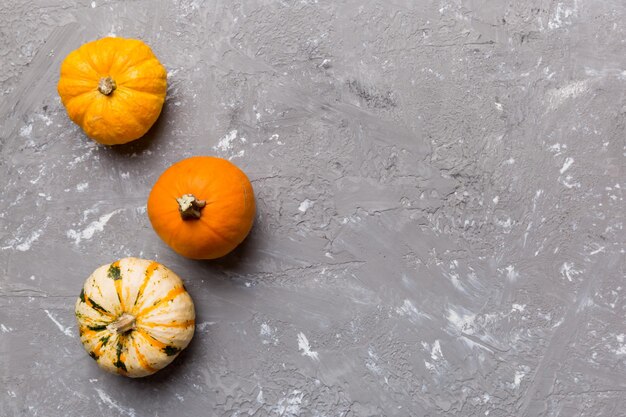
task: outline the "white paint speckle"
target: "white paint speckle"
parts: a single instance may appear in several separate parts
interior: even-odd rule
[[[30,136],[32,132],[33,126],[32,124],[27,124],[29,125],[23,126],[24,127],[20,128],[19,135],[22,137],[28,137]]]
[[[431,350],[430,354],[432,359],[436,361],[443,359],[443,356],[439,340],[435,340],[431,349]]]
[[[97,147],[96,143],[88,142],[86,146],[89,146],[89,149],[84,153],[83,154],[76,157],[71,161],[67,164],[69,168],[73,168],[77,165],[88,160],[91,155],[96,151]],[[98,158],[97,154],[94,159],[98,159]]]
[[[101,401],[111,409],[115,410],[120,413],[127,416],[132,417],[136,417],[136,411],[132,408],[127,408],[123,407],[116,402],[100,388],[95,388]]]
[[[75,244],[78,245],[83,240],[88,240],[92,238],[96,232],[102,232],[104,228],[111,218],[115,215],[123,211],[125,209],[118,209],[112,212],[101,216],[98,220],[94,221],[81,231],[77,231],[72,229],[68,230],[66,234],[68,238],[73,239]]]
[[[533,198],[533,212],[536,212],[537,202],[539,198],[543,193],[543,189],[539,189],[535,192],[535,196]]]
[[[264,404],[265,400],[264,402],[263,390],[262,387],[259,387],[259,391],[256,398],[257,403],[262,404]]]
[[[457,306],[455,307],[449,307],[448,310],[447,319],[453,328],[459,332],[470,334],[474,334],[473,323],[474,325],[475,314],[474,314],[462,307]]]
[[[515,269],[513,265],[510,265],[505,268],[505,269],[507,272],[507,279],[512,282],[516,281],[519,275],[517,271],[515,271]]]
[[[526,306],[525,304],[519,304],[513,303],[512,306],[511,312],[515,312],[516,311],[521,312],[525,310]]]
[[[91,5],[92,8],[96,8],[96,3],[97,2],[93,1],[92,0]]]
[[[567,278],[569,280],[568,281],[572,282],[574,276],[579,274],[583,271],[576,269],[573,263],[565,262],[564,262],[560,268],[559,271],[563,277]]]
[[[231,160],[235,158],[239,158],[245,155],[245,150],[240,150],[239,152],[229,157],[228,159]]]
[[[494,223],[502,228],[503,228],[503,232],[507,234],[511,232],[513,225],[512,219],[509,217],[507,217],[506,220],[498,219],[499,218],[494,219]]]
[[[207,328],[216,324],[216,322],[210,321],[206,321],[208,322],[204,322],[196,324],[196,331],[201,332],[205,331]]]
[[[54,123],[53,122],[47,115],[43,114],[37,114],[38,118],[44,122],[46,126],[50,126]]]
[[[584,295],[579,304],[576,311],[580,312],[584,310],[589,307],[591,307],[595,304],[591,296],[587,294],[588,295]]]
[[[88,187],[90,185],[86,182],[83,182],[76,185],[76,190],[79,192],[85,191]]]
[[[28,181],[32,184],[35,184],[39,182],[39,181],[43,176],[43,170],[44,172],[43,166],[42,168],[39,172],[36,178],[30,180]]]
[[[368,353],[369,359],[366,360],[365,364],[366,368],[372,372],[374,374],[378,375],[382,375],[382,370],[378,364],[377,365],[378,356],[371,347],[369,348],[368,349]]]
[[[519,388],[520,385],[522,380],[526,373],[522,371],[516,371],[514,377],[513,384],[513,388]]]
[[[314,351],[312,351],[308,340],[304,333],[300,332],[297,337],[298,341],[298,350],[302,351],[302,355],[307,356],[314,360],[319,361],[318,352]]]
[[[589,252],[589,255],[595,255],[599,253],[604,251],[605,249],[605,247],[604,246],[600,246],[598,245],[597,249],[593,250],[594,251]]]
[[[272,331],[270,327],[267,323],[266,324],[265,322],[261,324],[260,335],[263,336],[269,337],[272,335]]]
[[[565,144],[563,144],[555,143],[548,148],[549,151],[555,153],[555,157],[556,156],[560,155],[563,151],[567,149],[567,145]]]
[[[301,411],[301,406],[304,395],[302,391],[296,389],[291,391],[289,395],[279,400],[277,404],[272,407],[269,414],[272,415],[288,417],[295,417],[300,415]]]
[[[567,100],[576,98],[584,93],[588,90],[588,80],[584,80],[571,83],[560,88],[551,89],[547,92],[547,96],[549,104],[549,109],[554,110],[563,104]]]
[[[24,252],[30,250],[31,247],[33,243],[37,241],[40,237],[42,233],[42,230],[39,230],[35,231],[27,238],[21,243],[15,247],[16,250]]]
[[[574,159],[570,157],[567,157],[565,160],[563,165],[560,171],[561,174],[565,173],[572,165],[574,163]]]
[[[624,333],[623,333],[616,335],[617,342],[621,345],[614,352],[618,355],[626,355],[626,346],[625,342],[626,336]]]
[[[425,318],[429,318],[427,315],[419,311],[412,302],[411,300],[405,299],[402,306],[396,308],[396,313],[401,316],[407,316],[411,322],[415,322],[419,319]]]
[[[236,139],[238,131],[235,129],[233,130],[232,130],[227,134],[221,138],[217,145],[212,148],[215,150],[219,150],[225,152],[231,149],[233,141]]]
[[[565,186],[570,189],[573,188],[580,188],[581,186],[580,182],[575,181],[571,175],[566,175],[565,178],[561,178],[561,183]]]
[[[54,323],[66,336],[73,337],[73,334],[71,329],[72,328],[63,326],[58,320],[54,318],[50,312],[48,310],[44,309],[44,311],[47,315]]]
[[[167,73],[167,77],[168,79],[171,78],[177,74],[181,69],[182,68],[177,68],[175,69],[169,70]]]
[[[568,8],[563,5],[563,3],[557,3],[557,5],[554,14],[550,18],[548,22],[548,28],[552,30],[560,28],[567,25],[573,24],[570,18],[576,14],[576,8]]]
[[[314,202],[308,199],[305,199],[305,200],[301,202],[298,208],[299,211],[303,213],[307,213],[306,212],[309,208],[313,206]]]
[[[272,344],[274,345],[278,345],[279,341],[278,337],[276,337],[275,332],[276,329],[274,329],[266,323],[265,322],[261,324],[260,332],[260,336],[263,338],[262,343],[262,344],[267,345]]]
[[[7,333],[12,331],[13,329],[9,327],[4,325],[5,324],[0,324],[0,329],[3,333]]]

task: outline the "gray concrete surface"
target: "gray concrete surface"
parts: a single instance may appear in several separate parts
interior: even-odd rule
[[[626,416],[626,283],[624,279],[624,187],[626,88],[626,3],[622,0],[504,1],[466,0],[369,2],[347,1],[89,1],[85,2],[4,0],[0,9],[0,101],[2,198],[0,204],[0,416]],[[173,365],[149,379],[131,380],[101,372],[79,343],[72,307],[85,278],[99,265],[129,255],[160,260],[184,278],[197,306],[197,333],[190,347]],[[165,111],[146,139],[117,149],[97,146],[67,119],[55,90],[61,59],[79,44],[108,34],[140,38],[149,43],[168,70],[169,88]],[[151,229],[145,211],[147,193],[161,171],[179,159],[200,153],[230,158],[250,175],[259,201],[256,226],[243,247],[219,262],[198,262],[183,259],[164,246]]]

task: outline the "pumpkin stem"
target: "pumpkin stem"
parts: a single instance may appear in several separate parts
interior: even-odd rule
[[[186,194],[176,199],[179,205],[179,211],[183,220],[198,219],[201,217],[201,209],[206,206],[206,201],[196,199],[196,197],[191,194]]]
[[[107,330],[113,333],[120,334],[124,333],[135,328],[135,324],[136,318],[132,315],[127,313],[123,313],[117,320],[107,325]]]
[[[105,95],[110,95],[117,87],[116,82],[109,76],[105,77],[103,77],[99,80],[98,89],[99,92]]]

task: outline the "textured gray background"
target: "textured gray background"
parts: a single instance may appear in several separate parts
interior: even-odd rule
[[[0,10],[0,101],[2,194],[0,205],[0,416],[8,416],[448,416],[626,416],[626,314],[624,270],[623,190],[626,100],[626,3],[622,0],[506,1],[466,0],[370,2],[290,1],[101,1],[88,2],[3,0]],[[126,255],[159,260],[184,278],[197,306],[197,333],[189,349],[164,371],[144,380],[130,380],[101,372],[79,343],[72,307],[85,278],[98,266]],[[169,71],[169,89],[164,113],[146,138],[117,149],[97,146],[69,121],[55,91],[60,61],[81,43],[110,34],[146,40]],[[144,210],[148,192],[159,174],[174,161],[199,153],[228,157],[250,175],[258,200],[257,224],[247,242],[228,258],[212,262],[189,261],[174,254],[153,233]]]

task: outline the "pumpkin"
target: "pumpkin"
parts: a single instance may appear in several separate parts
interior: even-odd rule
[[[147,211],[151,224],[156,232],[174,251],[183,256],[194,259],[213,259],[226,255],[243,241],[252,227],[255,213],[255,203],[252,185],[246,175],[237,167],[226,159],[207,156],[197,156],[180,161],[168,168],[160,177],[151,190],[147,204]]]
[[[89,137],[102,144],[109,145],[123,144],[139,138],[145,134],[158,118],[164,102],[167,88],[166,71],[148,46],[140,40],[107,37],[83,45],[69,54],[62,63],[58,85],[58,92],[71,120],[80,126]]]
[[[194,305],[181,280],[174,272],[157,262],[134,258],[125,258],[97,268],[86,281],[75,306],[75,313],[78,322],[80,339],[90,356],[95,359],[100,367],[110,372],[131,377],[143,377],[154,373],[169,364],[188,345],[194,334],[195,324]]]

